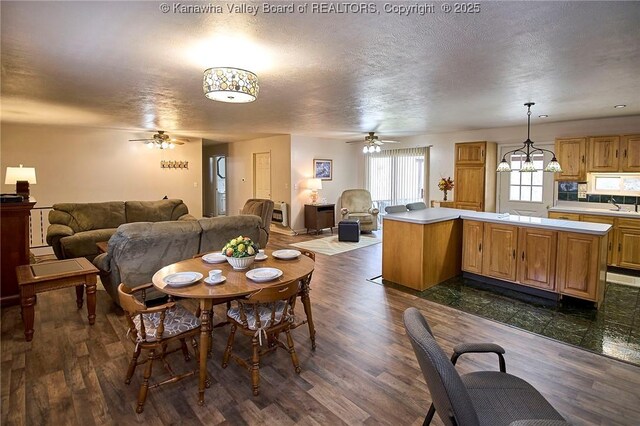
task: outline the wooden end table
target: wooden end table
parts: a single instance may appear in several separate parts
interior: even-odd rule
[[[76,297],[77,308],[81,310],[83,303],[83,291],[86,287],[88,318],[90,326],[95,323],[96,295],[96,289],[98,269],[85,258],[76,258],[74,259],[60,260],[30,265],[16,266],[17,278],[19,287],[26,341],[31,341],[34,333],[33,327],[34,321],[34,306],[36,302],[36,294],[48,291],[76,286]]]

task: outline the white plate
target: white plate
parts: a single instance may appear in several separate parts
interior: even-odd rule
[[[203,278],[203,274],[196,272],[181,272],[168,275],[162,280],[168,285],[175,287],[180,287],[192,284],[198,281]]]
[[[202,260],[206,263],[214,264],[219,263],[223,263],[227,261],[226,257],[220,253],[215,252],[217,253],[210,253],[202,256]]]
[[[282,271],[276,268],[257,268],[249,271],[245,274],[247,278],[253,281],[258,282],[265,282],[273,280],[278,278],[283,275]]]
[[[272,253],[272,254],[275,258],[287,260],[291,259],[295,259],[301,255],[301,251],[295,250],[286,249],[284,250],[277,250]]]
[[[220,284],[226,281],[226,277],[225,276],[221,276],[221,277],[219,280],[215,281],[210,280],[210,278],[209,277],[205,277],[204,280],[204,282],[210,285],[213,285]]]
[[[268,257],[268,255],[261,253],[263,254],[260,254],[256,255],[255,260],[256,261],[262,261],[267,259]]]

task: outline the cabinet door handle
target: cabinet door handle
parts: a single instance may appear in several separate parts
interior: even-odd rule
[[[516,251],[514,248],[512,254],[513,255],[513,259],[516,259]]]
[[[525,254],[523,250],[521,258],[523,262],[525,259]]]
[[[585,163],[585,157],[586,156],[582,155],[581,160],[582,163]]]
[[[615,157],[618,158],[618,150],[616,149],[615,153]]]
[[[625,149],[623,153],[623,157],[626,158],[627,156],[627,149]]]
[[[479,246],[479,252],[483,251],[482,250],[482,243],[480,243]]]

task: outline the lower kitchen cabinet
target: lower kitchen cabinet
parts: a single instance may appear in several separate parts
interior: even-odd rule
[[[518,282],[531,286],[548,290],[553,291],[555,287],[556,256],[557,240],[557,232],[534,228],[522,228],[519,230],[518,253]]]
[[[617,246],[617,266],[624,268],[640,269],[640,228],[624,228],[620,227],[616,232]]]
[[[587,234],[563,232],[559,232],[557,248],[557,266],[556,281],[557,289],[560,293],[594,301],[601,300],[604,289],[604,275],[606,271],[606,244],[603,237]]]
[[[484,245],[482,269],[482,275],[512,281],[516,281],[516,255],[518,228],[515,226],[490,223],[485,223],[484,228],[483,247]]]

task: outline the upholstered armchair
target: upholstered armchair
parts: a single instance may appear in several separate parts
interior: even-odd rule
[[[268,242],[274,206],[274,202],[272,200],[264,199],[248,199],[240,213],[244,215],[255,215],[261,218],[262,222],[260,233],[260,237],[258,243],[260,248],[265,248]]]
[[[373,204],[370,192],[364,189],[350,189],[343,192],[341,196],[341,214],[343,220],[351,219],[352,220],[358,219],[360,222],[360,227],[361,231],[373,231],[378,229],[378,216],[379,210]]]

